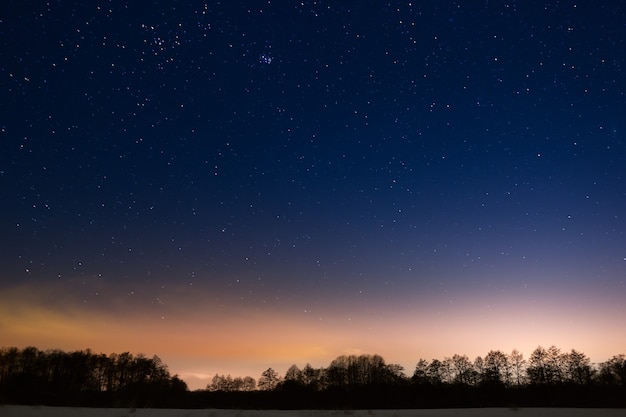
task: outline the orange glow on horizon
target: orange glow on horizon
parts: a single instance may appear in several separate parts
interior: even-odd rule
[[[465,353],[472,360],[477,356],[483,356],[490,350],[501,350],[508,354],[515,348],[527,358],[536,347],[555,345],[566,352],[573,348],[585,353],[595,362],[607,360],[613,355],[623,353],[626,336],[614,330],[624,327],[624,318],[619,313],[619,306],[608,303],[596,306],[593,314],[574,306],[539,303],[530,309],[526,303],[504,298],[496,302],[465,301],[452,305],[422,304],[411,308],[404,305],[360,312],[330,309],[323,320],[307,314],[295,314],[293,309],[266,311],[228,307],[200,307],[184,310],[182,306],[201,304],[177,303],[163,319],[151,309],[131,308],[106,310],[99,308],[65,308],[63,302],[52,304],[41,300],[22,288],[0,294],[0,327],[5,345],[21,347],[34,346],[43,350],[56,348],[68,351],[86,349],[101,353],[126,352],[158,355],[168,366],[171,372],[187,379],[191,389],[204,388],[215,373],[257,377],[270,366],[283,373],[291,363],[303,367],[307,362],[316,367],[326,366],[336,357],[343,354],[378,353],[389,363],[400,363],[409,376],[420,357],[429,360]]]

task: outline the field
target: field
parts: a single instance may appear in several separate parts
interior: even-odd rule
[[[572,408],[491,408],[457,409],[393,410],[343,410],[333,411],[311,410],[293,410],[289,411],[279,410],[219,410],[213,409],[191,410],[166,409],[90,408],[79,408],[32,406],[14,406],[0,406],[0,416],[5,417],[506,417],[510,416],[531,417],[626,417],[626,409],[594,409]]]

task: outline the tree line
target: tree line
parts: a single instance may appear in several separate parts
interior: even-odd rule
[[[175,375],[170,375],[167,367],[157,355],[149,358],[141,354],[135,356],[127,352],[119,354],[96,354],[89,350],[70,352],[55,350],[42,351],[34,347],[20,349],[12,347],[0,349],[0,403],[63,405],[118,406],[168,406],[168,399],[174,399],[187,392],[187,385]]]
[[[282,375],[269,367],[258,379],[216,374],[204,390],[189,391],[183,380],[169,373],[166,365],[156,356],[148,357],[128,353],[104,355],[87,351],[65,352],[57,350],[41,351],[33,347],[0,349],[0,403],[63,405],[200,408],[416,408],[502,406],[602,406],[626,407],[626,356],[617,354],[604,363],[593,364],[585,354],[576,350],[565,352],[554,346],[546,348],[539,346],[526,358],[515,349],[509,355],[499,350],[491,350],[485,356],[472,359],[462,354],[431,360],[419,359],[412,374],[407,375],[401,365],[388,363],[379,355],[343,355],[336,358],[326,367],[316,368],[307,363],[301,370],[295,363]]]
[[[327,368],[314,368],[308,363],[302,370],[294,363],[281,378],[271,367],[263,372],[256,388],[262,390],[283,389],[290,386],[304,387],[317,391],[333,388],[363,385],[386,385],[409,384],[424,386],[452,385],[474,387],[489,386],[516,387],[546,385],[607,385],[626,386],[626,358],[622,353],[601,364],[592,364],[585,354],[574,349],[568,352],[563,352],[555,346],[544,348],[540,346],[533,351],[527,361],[517,349],[508,354],[498,350],[492,350],[483,357],[479,356],[472,360],[466,355],[456,354],[452,356],[429,361],[420,358],[411,376],[405,375],[403,367],[397,364],[386,364],[381,355],[343,355],[333,360]],[[227,376],[216,374],[206,388],[209,391],[254,391],[254,379],[248,376],[244,378]]]

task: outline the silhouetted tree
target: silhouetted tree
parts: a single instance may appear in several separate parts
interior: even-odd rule
[[[269,391],[274,390],[280,381],[278,373],[272,368],[269,368],[265,371],[264,371],[258,381],[258,389],[265,391]]]
[[[430,384],[438,385],[443,384],[444,380],[443,379],[443,365],[441,361],[437,359],[433,359],[428,366],[427,373]]]
[[[479,356],[475,358],[473,368],[474,370],[472,374],[473,378],[472,379],[472,384],[473,386],[477,386],[481,384],[482,383],[482,379],[485,372],[485,366],[484,361],[482,357]]]
[[[527,374],[531,384],[559,384],[564,382],[567,369],[567,357],[561,354],[560,349],[553,345],[547,350],[540,346],[532,352],[529,361],[529,365],[527,369]],[[585,360],[576,354],[571,360]]]
[[[472,364],[469,359],[466,355],[461,355],[455,354],[452,358],[452,362],[454,370],[454,382],[458,384],[467,385],[471,384],[471,372],[473,368]]]
[[[243,379],[242,390],[243,391],[247,392],[254,391],[256,388],[256,380],[253,378],[249,376],[245,376]]]
[[[547,384],[550,380],[550,373],[548,369],[548,353],[543,347],[539,346],[531,353],[527,370],[527,374],[529,379],[532,384]]]
[[[329,386],[338,387],[364,385],[387,384],[391,384],[399,382],[405,376],[402,374],[403,368],[397,364],[387,365],[384,360],[380,355],[342,355],[333,360],[326,371],[327,382]]]
[[[562,383],[564,379],[564,365],[562,360],[563,358],[560,349],[553,345],[548,348],[547,355],[547,359],[546,363],[548,372],[549,382],[556,383]]]
[[[206,386],[207,390],[212,391],[228,391],[228,386],[227,379],[224,375],[216,374],[212,377],[211,383]]]
[[[326,373],[325,369],[321,368],[313,368],[308,362],[303,369],[301,373],[303,384],[313,391],[317,391],[322,390],[327,387],[326,380]]]
[[[420,358],[416,366],[413,374],[411,379],[414,384],[421,385],[425,385],[430,383],[429,372],[429,363],[424,359]]]
[[[106,391],[107,385],[107,377],[108,373],[107,371],[111,365],[108,356],[102,354],[92,356],[92,371],[94,387],[95,391],[100,392]]]
[[[522,386],[525,382],[525,366],[526,362],[521,353],[515,349],[514,349],[509,356],[509,363],[511,371],[512,383],[518,386]]]
[[[441,363],[441,377],[443,382],[448,384],[452,384],[455,380],[454,367],[453,363],[452,358],[448,357],[444,357],[443,361]]]
[[[243,391],[244,379],[241,377],[234,377],[232,381],[232,390],[235,391]]]
[[[498,350],[494,351],[492,350],[484,357],[484,366],[482,382],[488,384],[499,384],[508,385],[510,381],[510,371],[507,355]]]
[[[572,349],[570,352],[562,355],[565,371],[565,377],[566,381],[572,383],[580,385],[585,385],[590,383],[593,375],[592,369],[589,358],[587,358],[585,354]]]
[[[304,380],[303,377],[302,371],[294,364],[288,368],[285,374],[284,379],[285,382],[289,382],[298,385],[303,385]]]
[[[406,376],[404,373],[404,367],[398,364],[387,364],[386,367],[386,372],[384,373],[385,377],[385,383],[389,383],[393,384],[402,383],[406,381]]]
[[[613,356],[610,360],[609,360],[600,364],[599,371],[599,380],[602,384],[626,386],[626,356],[623,354]]]

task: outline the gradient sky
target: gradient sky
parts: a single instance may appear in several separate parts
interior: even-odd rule
[[[14,0],[0,5],[0,236],[0,345],[158,355],[193,388],[204,387],[215,373],[257,377],[270,366],[283,373],[290,364],[324,366],[343,353],[376,353],[412,372],[417,361],[465,353],[472,358],[497,348],[507,353],[516,348],[527,356],[539,345],[581,350],[597,363],[626,351],[626,9],[621,1],[330,2],[319,1],[127,2],[123,1],[43,2]]]

